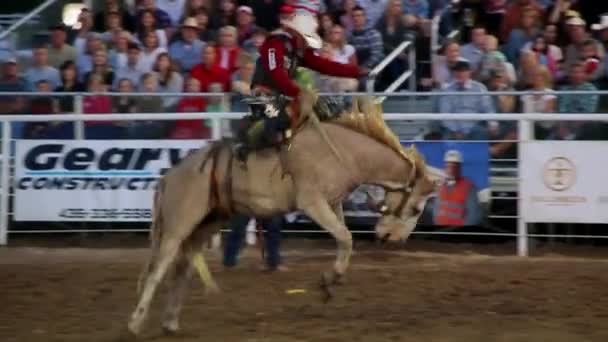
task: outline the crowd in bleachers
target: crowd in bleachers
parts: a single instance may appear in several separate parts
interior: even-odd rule
[[[102,8],[83,9],[75,26],[68,27],[60,23],[49,28],[49,39],[33,46],[31,62],[24,66],[15,58],[4,59],[0,91],[75,92],[88,91],[96,94],[84,98],[82,111],[86,113],[177,112],[222,111],[225,99],[205,97],[152,97],[106,96],[105,91],[160,93],[189,92],[232,92],[232,110],[246,110],[238,95],[248,95],[258,49],[268,34],[279,26],[281,15],[287,15],[294,9],[281,0],[106,0]],[[608,71],[608,17],[600,16],[607,5],[602,1],[591,6],[581,0],[324,0],[319,18],[319,32],[325,43],[318,53],[337,62],[358,64],[362,68],[371,69],[404,40],[414,42],[419,62],[430,59],[431,18],[440,12],[441,50],[435,65],[418,63],[415,73],[419,89],[461,92],[479,92],[507,90],[592,90],[605,88]],[[602,99],[595,95],[556,96],[548,94],[518,96],[443,96],[436,101],[435,110],[446,113],[533,112],[581,113],[598,111]],[[210,136],[209,126],[196,120],[187,120],[173,124],[154,122],[87,123],[86,138],[205,138]],[[428,138],[483,139],[504,139],[517,138],[513,124],[495,122],[483,123],[443,122],[430,133]],[[69,113],[75,111],[72,97],[38,98],[0,97],[0,113]],[[323,92],[344,92],[364,89],[365,79],[343,79],[321,76],[307,70],[298,70],[297,81],[303,85],[312,85]],[[575,123],[547,124],[537,126],[537,137],[557,139],[592,138],[599,134],[596,126]],[[71,123],[25,124],[18,135],[33,138],[56,138],[72,136]],[[403,53],[387,67],[380,79],[379,89],[383,89],[408,68],[407,54]],[[513,148],[513,144],[496,144],[492,153],[501,154]],[[454,40],[446,38],[453,29],[460,33]]]

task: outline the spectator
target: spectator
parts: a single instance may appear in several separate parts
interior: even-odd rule
[[[123,10],[120,5],[119,0],[105,0],[105,6],[104,10],[95,13],[94,20],[94,30],[99,32],[104,31],[108,22],[109,17],[117,13],[120,19],[121,24],[126,30],[131,31],[135,29],[133,21],[129,15],[127,11]]]
[[[389,3],[390,0],[357,0],[357,3],[360,8],[364,9],[366,22],[366,25],[369,25],[369,27],[375,27],[378,21],[382,16]],[[353,28],[357,29],[356,27]]]
[[[149,32],[153,32],[157,36],[158,44],[161,48],[162,47],[166,48],[168,43],[168,36],[166,30],[160,29],[158,27],[154,13],[154,11],[150,10],[144,10],[140,12],[137,34],[138,42],[141,46],[145,42],[145,38]]]
[[[477,26],[471,30],[471,42],[466,44],[460,48],[460,54],[463,58],[468,60],[471,64],[472,70],[478,70],[481,65],[481,61],[484,54],[484,46],[486,42],[486,37],[487,37],[485,28]]]
[[[112,86],[115,78],[115,74],[111,66],[110,66],[107,54],[105,50],[99,50],[95,52],[94,57],[92,70],[85,75],[85,82],[88,83],[88,79],[94,74],[98,75],[102,78],[104,83],[106,87],[106,91],[110,89]]]
[[[585,66],[585,72],[589,80],[596,80],[602,75],[604,70],[601,68],[603,65],[599,56],[597,49],[597,43],[591,39],[587,39],[583,44],[582,49],[582,60]]]
[[[157,75],[158,81],[158,93],[178,93],[183,91],[183,78],[181,74],[176,71],[176,67],[169,57],[168,53],[162,53],[157,56],[156,62],[153,68]],[[164,109],[168,111],[174,111],[179,99],[176,97],[163,96],[162,100]]]
[[[238,45],[237,34],[237,29],[232,26],[226,26],[221,28],[219,34],[219,45],[216,50],[218,59],[218,63],[219,67],[231,73],[236,70],[236,64],[238,56],[240,53],[240,49]]]
[[[205,12],[214,10],[212,1],[202,0],[187,0],[185,6],[183,14],[179,22],[181,22],[188,18],[195,16],[198,11],[203,11]]]
[[[195,18],[190,17],[185,20],[181,27],[181,39],[171,44],[169,48],[169,53],[173,61],[179,61],[182,72],[185,73],[190,72],[193,66],[201,61],[203,48],[205,47],[205,43],[198,39],[198,24]]]
[[[546,92],[546,94],[529,94],[521,96],[522,106],[522,113],[554,113],[556,109],[557,95],[551,94],[552,90],[552,78],[550,73],[546,67],[540,66],[536,71],[532,79],[533,84],[530,90]],[[535,124],[535,139],[544,139],[549,136],[555,125],[553,122],[547,121],[540,121]]]
[[[186,5],[186,0],[155,0],[157,6],[159,10],[163,11],[168,14],[168,15],[171,20],[171,27],[177,26],[182,18]]]
[[[344,28],[341,25],[337,24],[332,27],[332,28],[328,37],[328,44],[332,51],[331,56],[333,61],[344,64],[349,64],[358,65],[356,53],[355,48],[351,45],[347,43],[347,41]]]
[[[544,9],[540,6],[536,0],[514,0],[507,8],[501,24],[500,35],[501,40],[504,42],[508,41],[510,34],[520,21],[520,17],[521,19],[524,11],[529,9],[535,12],[536,15],[534,17],[540,20],[544,17]]]
[[[497,37],[500,35],[500,29],[506,9],[507,0],[485,0],[484,3],[485,24],[487,33]]]
[[[415,37],[415,33],[408,30],[403,19],[402,3],[401,0],[389,0],[384,16],[381,17],[376,26],[377,31],[381,33],[383,44],[383,52],[385,55],[389,54],[399,46],[404,41],[413,41]],[[404,72],[406,68],[407,58],[407,53],[402,53],[388,65],[387,70],[383,75],[383,83],[389,84]]]
[[[25,80],[19,76],[17,60],[14,58],[10,58],[2,61],[2,74],[0,80],[0,92],[22,92],[27,91],[27,84]],[[19,96],[0,96],[0,114],[21,114],[26,108],[27,103],[26,98]],[[12,138],[23,138],[24,122],[13,122],[12,127]]]
[[[95,94],[84,97],[83,102],[83,112],[86,114],[107,114],[112,113],[112,99],[107,95],[103,94],[106,90],[106,86],[103,77],[97,74],[93,74],[88,80],[88,91]],[[86,139],[120,139],[124,137],[124,124],[119,122],[103,121],[85,121],[85,135]]]
[[[148,32],[144,38],[144,42],[142,51],[140,53],[139,60],[138,64],[140,69],[145,72],[151,72],[153,67],[158,55],[162,53],[166,53],[168,51],[163,47],[159,46],[157,35],[153,32]]]
[[[86,44],[85,49],[80,51],[76,60],[77,68],[79,75],[79,79],[81,82],[85,82],[85,75],[92,70],[93,66],[93,57],[97,51],[104,50],[105,52],[105,47],[98,33],[92,32],[86,36]]]
[[[260,219],[260,224],[266,231],[265,239],[266,249],[265,261],[266,265],[263,269],[269,271],[287,271],[288,269],[282,263],[280,251],[281,228],[283,224],[283,216],[278,215],[265,219]],[[224,251],[223,263],[225,267],[231,268],[236,266],[238,255],[242,247],[246,232],[248,223],[251,218],[245,215],[236,215],[231,220],[229,224],[230,232],[227,237],[226,244]]]
[[[50,30],[52,31],[50,44],[48,53],[49,65],[55,68],[59,68],[63,63],[69,60],[76,61],[77,56],[77,52],[75,48],[66,43],[66,39],[67,35],[66,30],[68,29],[62,24],[51,26]]]
[[[514,91],[506,74],[505,70],[492,70],[491,77],[488,83],[488,90],[492,92]],[[516,100],[515,96],[511,95],[497,95],[492,97],[493,106],[498,113],[514,113],[515,110]]]
[[[129,79],[136,89],[139,85],[139,81],[144,72],[145,72],[141,66],[140,59],[140,48],[137,44],[133,43],[129,43],[128,46],[127,64],[122,68],[117,71],[116,79],[122,79],[124,78]]]
[[[358,83],[356,79],[348,78],[334,77],[325,75],[315,72],[314,74],[315,78],[316,88],[321,92],[339,92],[356,91],[358,87]],[[329,60],[336,61],[336,57],[334,55],[335,52],[329,44],[325,44],[320,51],[320,55],[325,58]],[[334,97],[339,103],[343,100],[335,97]],[[342,63],[347,65],[348,63]]]
[[[73,43],[74,48],[76,48],[77,52],[79,58],[89,50],[88,41],[91,37],[97,34],[93,35],[93,19],[89,10],[83,7],[78,17],[78,23],[74,26],[79,28],[78,29],[77,35]],[[99,30],[99,31],[103,31],[103,28]]]
[[[452,69],[461,58],[460,53],[460,45],[456,42],[451,41],[447,43],[443,48],[443,55],[438,58],[437,62],[433,66],[433,82],[436,86],[440,88],[447,84],[452,82],[453,78]]]
[[[492,100],[489,96],[459,96],[447,95],[441,97],[439,104],[441,113],[448,113],[456,115],[459,113],[495,113]],[[482,84],[471,79],[471,68],[468,61],[462,60],[455,64],[453,68],[454,76],[454,81],[443,88],[443,91],[464,93],[469,92],[487,92],[487,88]],[[485,131],[479,124],[463,121],[456,121],[452,122],[444,122],[443,127],[445,132],[444,136],[448,139],[461,139],[484,140],[488,137]]]
[[[539,61],[536,55],[533,51],[523,50],[521,54],[518,72],[517,77],[517,82],[515,86],[516,90],[525,90],[530,88],[533,83],[531,79],[540,65]]]
[[[247,2],[247,5],[251,7],[255,16],[255,22],[256,26],[260,27],[270,32],[271,31],[279,27],[279,17],[277,17],[277,13],[281,13],[281,8],[283,11],[287,9],[282,7],[284,1],[280,0],[251,0]]]
[[[318,16],[319,26],[317,34],[321,37],[323,41],[326,41],[328,38],[331,30],[334,25],[334,21],[332,15],[329,13],[320,13]]]
[[[256,61],[259,56],[259,50],[266,38],[268,32],[263,29],[259,28],[253,33],[251,38],[243,43],[242,49],[246,53],[252,56]]]
[[[608,15],[603,15],[601,18],[601,22],[596,24],[592,24],[592,29],[597,32],[600,42],[604,48],[605,51],[608,47]]]
[[[30,107],[28,112],[32,114],[42,114],[44,115],[53,113],[53,106],[52,99],[47,96],[38,96],[30,99]],[[50,123],[46,122],[29,122],[25,124],[24,135],[25,139],[39,139],[44,138],[44,132]],[[39,92],[47,93],[52,91],[51,84],[48,80],[40,79],[35,84],[36,91]]]
[[[71,61],[66,61],[60,66],[61,82],[62,84],[53,90],[56,92],[85,92],[86,90],[84,86],[77,80],[77,72],[75,63]],[[74,113],[74,97],[70,96],[58,96],[54,102],[54,112],[59,113]]]
[[[135,121],[129,128],[129,134],[130,138],[139,139],[159,139],[165,136],[166,126],[165,121],[157,121],[147,120],[145,121]],[[141,96],[136,98],[136,106],[139,111],[143,113],[160,113],[163,109],[162,99],[157,96]],[[141,78],[140,82],[142,86],[142,91],[149,93],[157,93],[158,84],[156,75],[152,73],[145,73]]]
[[[127,65],[128,57],[128,48],[131,41],[131,34],[126,31],[121,31],[120,33],[116,34],[114,38],[115,42],[113,47],[109,53],[109,57],[110,63],[114,70],[119,70],[123,68]]]
[[[198,64],[192,68],[190,75],[198,80],[201,91],[208,92],[209,85],[212,83],[221,83],[225,92],[230,88],[230,73],[226,70],[221,68],[217,60],[217,51],[215,47],[208,44],[204,49],[202,63]]]
[[[482,57],[479,68],[475,74],[475,79],[483,83],[487,83],[491,77],[491,73],[495,71],[504,71],[509,79],[509,83],[512,84],[516,82],[516,75],[513,66],[507,62],[506,57],[498,49],[498,41],[496,37],[487,34],[485,41],[484,48],[484,54]]]
[[[240,6],[237,10],[237,20],[238,40],[238,44],[241,45],[246,41],[252,37],[253,33],[257,30],[257,26],[255,24],[255,17],[252,9],[248,6]]]
[[[579,62],[583,57],[583,48],[586,41],[590,39],[596,44],[596,52],[599,58],[603,59],[605,52],[602,45],[597,41],[590,38],[585,25],[586,25],[585,21],[577,17],[573,17],[566,22],[567,24],[568,35],[570,39],[570,43],[566,48],[565,53],[564,70],[570,70],[571,65]]]
[[[490,145],[490,155],[496,159],[513,159],[517,158],[516,144],[517,136],[517,125],[512,122],[504,121],[490,121],[488,124],[488,138],[492,141]],[[514,91],[504,70],[495,70],[492,73],[488,86],[488,90],[497,92],[504,91]],[[493,105],[496,109],[498,113],[514,113],[516,105],[516,97],[512,95],[498,95],[492,97]]]
[[[545,35],[539,35],[532,41],[525,45],[523,51],[531,51],[535,53],[538,59],[539,64],[546,66],[551,73],[552,77],[558,77],[559,68],[559,64],[561,59],[561,49],[558,53],[554,48],[560,49],[553,45],[549,45],[546,40]]]
[[[354,28],[349,42],[355,47],[358,62],[362,73],[366,74],[378,64],[384,58],[382,35],[376,30],[367,26],[367,20],[365,10],[361,7],[357,6],[352,10],[353,26]]]
[[[472,181],[462,174],[462,166],[463,160],[462,155],[459,151],[453,150],[448,150],[444,156],[446,179],[440,188],[438,194],[433,210],[433,223],[440,226],[472,226],[481,224],[481,210],[476,187]]]
[[[132,96],[124,95],[126,96],[116,96],[112,97],[112,113],[134,113],[138,112],[138,110],[135,98]],[[130,79],[126,78],[120,78],[117,83],[117,91],[120,93],[135,93],[135,87],[133,83]]]
[[[425,19],[429,18],[429,5],[427,0],[402,0],[403,13],[413,15],[420,19]]]
[[[231,78],[231,92],[236,95],[231,97],[231,111],[248,111],[249,109],[247,105],[241,101],[244,96],[251,96],[251,84],[255,68],[255,60],[251,55],[245,54],[241,54],[239,58],[238,68]]]
[[[203,122],[203,120],[177,120],[173,129],[169,135],[170,139],[205,139],[211,137],[211,131]],[[205,112],[205,100],[201,97],[183,97],[178,103],[177,108],[177,112]],[[193,93],[197,93],[201,92],[200,82],[195,77],[189,77],[186,82],[186,92]]]
[[[532,9],[525,9],[522,13],[518,27],[510,32],[508,40],[504,49],[507,59],[516,66],[519,59],[521,49],[538,35],[538,29],[537,24],[538,20],[536,11]]]
[[[161,29],[165,31],[167,37],[170,37],[172,33],[172,21],[170,16],[164,11],[158,8],[157,8],[155,0],[141,0],[141,7],[137,14],[136,21],[138,23],[142,23],[143,25],[142,19],[143,13],[151,11],[153,15],[155,24],[155,29]]]
[[[49,82],[51,89],[58,87],[61,83],[59,72],[57,69],[49,65],[48,54],[48,48],[45,46],[39,46],[33,49],[33,66],[25,71],[24,77],[26,82],[26,88],[31,91],[36,90],[36,84],[43,79]]]
[[[347,32],[351,33],[354,27],[353,20],[353,12],[357,5],[357,0],[343,0],[342,3],[343,7],[341,12],[343,13],[339,17],[339,21],[341,25],[345,28]]]
[[[214,16],[213,16],[211,21],[214,28],[219,28],[225,26],[232,26],[236,25],[236,2],[233,0],[220,0],[220,5]]]
[[[196,12],[194,16],[198,25],[199,30],[198,35],[199,39],[204,42],[210,42],[216,40],[217,33],[215,29],[210,26],[210,22],[209,13],[207,10],[201,9]]]
[[[121,21],[121,13],[117,11],[107,12],[107,17],[106,21],[105,32],[101,34],[101,38],[104,43],[110,45],[113,41],[115,36],[124,30],[123,25]]]

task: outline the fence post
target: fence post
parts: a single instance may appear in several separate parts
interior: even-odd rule
[[[84,124],[82,120],[77,120],[74,124],[74,137],[76,140],[80,140],[84,139]],[[74,98],[74,113],[77,114],[83,114],[83,95],[76,95]]]
[[[523,216],[523,207],[521,181],[518,183],[517,218],[517,255],[525,257],[529,255],[528,225]],[[518,120],[518,137],[519,135],[518,144],[518,178],[520,178],[523,173],[521,161],[522,157],[522,145],[533,139],[533,121],[527,120]]]
[[[12,121],[5,120],[2,124],[2,150],[1,152],[2,156],[1,173],[0,177],[1,181],[0,188],[1,186],[0,211],[0,245],[6,245],[7,243],[9,219],[9,214],[10,182],[11,177],[10,172],[11,150],[11,129]]]
[[[212,124],[212,139],[215,140],[219,140],[222,138],[221,125],[221,119],[215,118],[211,120]],[[220,250],[221,246],[221,231],[212,236],[211,239],[211,249],[214,250]]]

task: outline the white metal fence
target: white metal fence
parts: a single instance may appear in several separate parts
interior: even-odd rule
[[[222,135],[221,121],[241,118],[246,113],[230,112],[213,113],[158,113],[116,114],[67,114],[33,115],[24,114],[0,116],[0,123],[2,123],[2,143],[1,148],[2,162],[0,172],[1,197],[0,202],[0,244],[6,244],[8,234],[15,233],[32,233],[37,231],[11,231],[10,226],[10,201],[12,181],[11,163],[13,139],[5,139],[12,136],[10,123],[21,122],[72,121],[76,122],[91,121],[135,121],[140,120],[169,121],[189,119],[207,119],[212,121],[212,139],[219,139]],[[522,114],[516,113],[504,114],[453,114],[421,113],[408,114],[402,113],[385,113],[386,121],[408,121],[412,122],[423,121],[517,121],[518,133],[517,144],[523,144],[533,139],[533,123],[539,121],[579,121],[608,122],[608,114],[599,114],[595,113],[583,114],[576,113],[566,114]],[[527,255],[529,239],[536,237],[551,237],[608,238],[608,236],[585,235],[529,234],[527,225],[521,216],[502,215],[494,215],[493,218],[511,218],[517,220],[517,229],[515,233],[483,233],[449,232],[414,232],[414,234],[468,235],[501,236],[511,236],[517,239],[517,254],[523,256]],[[503,176],[494,178],[491,182],[493,186],[503,187],[514,190],[519,193],[517,177]],[[131,94],[113,93],[113,96],[199,96],[223,96],[227,94],[190,94],[186,93],[170,94],[149,94],[135,93]],[[75,96],[77,101],[90,94],[84,93],[65,94],[59,93],[42,94],[38,93],[4,93],[0,95],[27,96]],[[460,93],[407,93],[385,94],[381,93],[373,95],[404,96],[424,96],[463,95]],[[518,201],[518,213],[522,213],[521,202],[517,196],[499,196],[492,198]],[[522,95],[522,92],[498,92],[491,95]],[[310,230],[298,230],[303,233],[318,232]],[[519,167],[510,170],[519,175]],[[105,230],[90,230],[96,232],[113,231],[113,229]],[[61,232],[82,231],[87,230],[61,230]],[[354,231],[354,233],[368,233],[371,231]],[[370,94],[348,94],[348,96],[357,95],[371,95]],[[490,95],[485,93],[481,94],[468,94],[464,95]],[[344,94],[324,94],[328,95],[346,95]],[[577,92],[585,95],[589,92]],[[536,92],[527,92],[528,95]],[[115,230],[121,232],[128,230]],[[569,92],[563,94],[573,94]]]

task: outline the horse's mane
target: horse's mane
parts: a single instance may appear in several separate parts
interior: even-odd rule
[[[426,163],[423,157],[413,144],[408,149],[404,148],[399,139],[394,133],[386,124],[383,115],[381,105],[373,102],[372,98],[368,96],[357,98],[353,98],[352,110],[344,112],[336,119],[330,121],[330,122],[363,134],[389,147],[402,156],[404,159],[413,164],[417,174],[422,171],[426,171]]]

